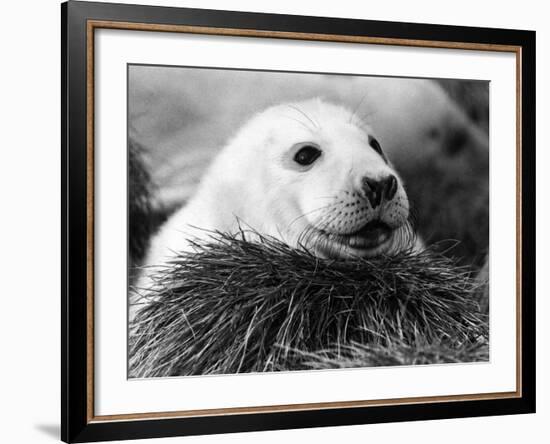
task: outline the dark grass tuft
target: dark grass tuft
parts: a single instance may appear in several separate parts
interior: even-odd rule
[[[169,210],[158,203],[154,196],[158,190],[147,168],[146,159],[147,150],[133,138],[129,138],[128,147],[128,250],[131,266],[131,270],[141,262],[145,255],[151,236],[167,218],[169,214]]]
[[[148,241],[154,229],[154,225],[152,216],[153,212],[151,197],[153,185],[150,175],[144,163],[143,157],[145,149],[133,139],[130,139],[128,146],[128,183],[129,241],[129,253],[132,263],[137,264],[144,256]]]
[[[460,167],[456,170],[450,167],[440,165],[437,161],[428,161],[411,169],[403,167],[401,172],[407,182],[407,192],[414,205],[418,230],[423,240],[428,244],[436,243],[435,248],[461,265],[467,265],[473,270],[479,270],[483,265],[489,246],[489,192],[487,156],[479,156],[484,158],[479,161],[477,167],[480,171]]]
[[[333,261],[319,259],[309,253],[295,250],[274,239],[263,238],[255,243],[218,233],[215,241],[196,244],[196,253],[181,254],[157,278],[159,289],[154,298],[141,298],[142,307],[131,326],[129,377],[156,377],[341,367],[475,361],[487,359],[488,322],[475,300],[476,282],[464,268],[458,267],[449,259],[429,251],[419,254],[408,252],[392,257],[381,257],[373,260]]]

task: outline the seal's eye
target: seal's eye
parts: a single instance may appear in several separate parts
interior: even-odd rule
[[[381,155],[383,156],[383,154],[382,149],[378,141],[374,137],[369,135],[368,137],[369,143],[369,145],[377,152]]]
[[[321,154],[321,150],[315,146],[309,145],[305,145],[298,150],[294,156],[294,161],[300,165],[305,166],[311,165]]]

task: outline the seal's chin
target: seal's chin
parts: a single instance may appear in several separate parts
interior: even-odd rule
[[[386,253],[391,245],[391,241],[396,229],[378,220],[369,222],[358,230],[348,234],[331,233],[326,231],[318,230],[318,236],[315,240],[314,249],[318,256],[329,258],[370,257],[374,257]]]

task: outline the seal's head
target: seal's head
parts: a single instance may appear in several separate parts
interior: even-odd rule
[[[217,213],[230,214],[260,233],[276,237],[292,246],[305,248],[318,256],[327,258],[370,257],[410,247],[413,240],[409,220],[409,203],[401,180],[386,157],[372,130],[347,109],[316,99],[298,103],[277,105],[257,115],[242,128],[235,138],[221,154],[209,175],[217,177]]]

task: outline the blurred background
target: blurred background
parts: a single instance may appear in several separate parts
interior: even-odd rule
[[[228,140],[249,117],[270,105],[318,97],[347,106],[370,125],[390,160],[403,178],[412,204],[418,230],[427,244],[436,244],[436,248],[476,271],[483,265],[488,251],[489,205],[489,83],[484,81],[444,79],[418,79],[294,73],[132,65],[129,70],[129,174],[131,255],[135,264],[143,254],[147,238],[159,223],[191,196],[207,166]]]

